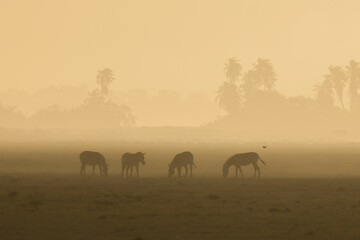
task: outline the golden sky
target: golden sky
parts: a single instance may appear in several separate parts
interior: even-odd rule
[[[97,70],[107,67],[114,69],[117,80],[112,87],[117,90],[140,89],[155,91],[162,89],[170,89],[185,92],[203,92],[214,93],[224,78],[223,66],[229,57],[237,56],[246,71],[258,57],[271,59],[278,75],[278,89],[288,95],[301,94],[311,96],[314,84],[325,74],[329,65],[345,65],[352,58],[360,60],[360,13],[360,1],[300,0],[261,0],[236,1],[226,0],[188,0],[182,1],[160,0],[107,0],[103,1],[77,0],[1,0],[0,5],[0,60],[2,89],[13,88],[31,91],[51,85],[76,85],[87,84],[91,86],[95,83]]]

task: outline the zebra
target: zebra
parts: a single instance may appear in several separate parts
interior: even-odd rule
[[[233,165],[235,166],[236,170],[236,177],[239,169],[242,176],[243,178],[244,176],[242,170],[241,171],[241,166],[245,166],[251,164],[253,165],[255,171],[253,177],[255,177],[257,172],[258,172],[258,177],[260,177],[260,169],[258,165],[257,166],[257,161],[260,160],[265,166],[266,164],[257,153],[253,152],[247,152],[249,153],[244,153],[236,154],[232,156],[224,163],[223,168],[223,177],[227,177],[229,170],[229,168]]]
[[[122,156],[122,178],[124,175],[124,171],[126,167],[126,177],[128,177],[128,171],[130,167],[131,169],[131,177],[132,175],[133,167],[136,167],[137,177],[139,177],[139,162],[141,162],[144,166],[145,164],[144,157],[145,153],[139,152],[135,153],[124,153]]]
[[[191,152],[185,151],[187,152],[183,152],[176,155],[173,160],[169,165],[169,178],[170,178],[174,175],[175,169],[176,168],[178,173],[178,177],[181,177],[181,168],[184,167],[186,172],[185,175],[186,177],[188,174],[188,164],[190,168],[190,175],[192,178],[192,166],[196,167],[193,160],[193,155]]]
[[[94,173],[96,165],[98,165],[100,170],[101,175],[109,176],[108,175],[108,166],[103,155],[102,154],[98,152],[88,151],[84,151],[80,153],[79,157],[82,164],[81,166],[80,173],[82,175],[86,175],[85,169],[86,165],[88,165],[93,166],[93,170],[92,175],[94,175]]]

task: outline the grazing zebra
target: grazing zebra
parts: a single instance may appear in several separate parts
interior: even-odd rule
[[[101,175],[109,176],[108,175],[108,165],[106,164],[104,156],[98,152],[87,151],[83,151],[79,156],[81,163],[82,163],[81,168],[80,174],[82,175],[86,175],[85,169],[86,165],[88,165],[93,166],[93,170],[92,175],[94,175],[94,173],[96,165],[98,165],[100,170]]]
[[[192,166],[196,167],[193,160],[193,155],[192,153],[187,151],[188,152],[183,152],[176,155],[173,160],[169,165],[169,178],[173,176],[176,168],[178,173],[178,177],[181,177],[181,168],[184,167],[186,172],[185,175],[186,177],[188,174],[188,164],[190,168],[190,175],[192,178]]]
[[[258,172],[258,177],[260,177],[260,169],[258,165],[257,166],[257,161],[260,160],[265,166],[266,164],[265,163],[256,152],[249,152],[247,153],[235,154],[226,161],[223,166],[223,177],[227,177],[229,170],[229,168],[233,165],[235,166],[236,170],[236,177],[239,169],[242,176],[243,178],[243,173],[241,169],[241,166],[245,166],[251,164],[253,165],[255,171],[253,177],[257,176],[256,175],[256,172]]]
[[[124,153],[122,156],[122,176],[123,178],[125,167],[126,169],[126,177],[128,177],[128,171],[130,167],[131,169],[131,175],[132,177],[133,167],[136,167],[137,177],[139,177],[139,162],[141,162],[144,166],[145,164],[144,157],[145,153],[139,152],[135,153]]]

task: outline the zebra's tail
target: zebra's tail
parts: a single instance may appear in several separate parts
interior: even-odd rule
[[[196,169],[197,167],[193,161],[192,164]]]
[[[259,155],[259,159],[265,166],[266,164]]]

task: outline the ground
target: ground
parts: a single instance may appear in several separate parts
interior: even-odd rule
[[[145,178],[139,179],[122,179],[118,177],[83,177],[71,175],[23,174],[19,175],[1,175],[0,180],[0,239],[360,239],[360,179],[291,179],[287,178],[239,179],[198,178],[188,179]]]
[[[0,143],[0,239],[70,239],[203,239],[360,239],[360,144],[269,144],[265,150],[260,143],[245,144],[215,143],[135,143],[67,142],[55,142],[51,143]],[[243,168],[245,178],[235,178],[233,167],[227,179],[222,178],[222,165],[232,154],[256,150],[267,164],[259,164],[262,174],[260,179],[252,179],[253,170],[251,166]],[[109,177],[101,177],[97,168],[94,176],[91,176],[91,168],[87,167],[88,176],[80,176],[80,166],[79,153],[85,150],[94,150],[103,153],[109,165]],[[168,165],[174,156],[181,151],[192,151],[197,167],[193,171],[193,178],[168,178]],[[121,179],[121,155],[125,152],[138,152],[146,152],[145,159],[146,164],[140,166],[140,178]]]

